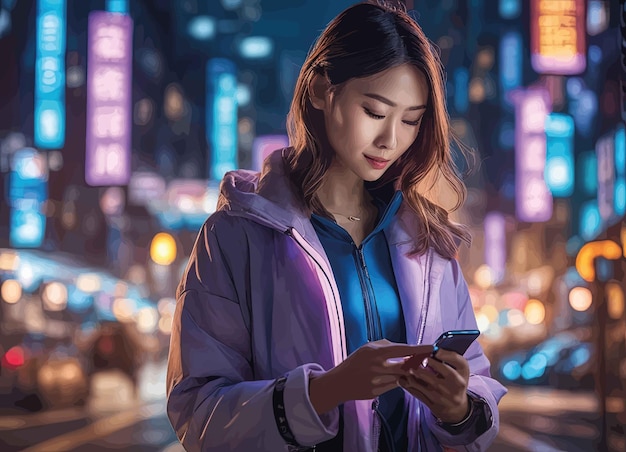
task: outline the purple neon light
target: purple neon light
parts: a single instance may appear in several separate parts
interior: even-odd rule
[[[553,200],[544,178],[544,171],[546,160],[546,146],[545,121],[548,113],[549,97],[546,91],[540,88],[534,88],[518,92],[516,96],[516,121],[515,144],[516,179],[516,216],[520,221],[529,222],[540,222],[547,221],[552,217]]]
[[[252,156],[253,170],[261,171],[264,160],[275,150],[289,146],[289,141],[287,135],[263,135],[255,138],[253,142],[253,152]]]
[[[131,114],[132,47],[133,21],[128,15],[99,11],[95,11],[89,14],[88,27],[87,118],[86,143],[86,182],[91,186],[127,185],[130,178],[131,136],[132,112]]]
[[[484,236],[485,262],[490,268],[494,277],[495,282],[501,281],[504,275],[506,263],[506,242],[505,219],[502,213],[498,212],[491,212],[486,215],[484,222]]]

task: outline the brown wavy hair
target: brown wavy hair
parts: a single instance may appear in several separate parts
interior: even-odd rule
[[[300,71],[287,120],[288,134],[293,151],[286,160],[287,172],[297,194],[309,211],[329,216],[316,195],[324,177],[334,158],[334,152],[327,139],[322,112],[313,108],[310,99],[310,87],[315,75],[324,75],[333,89],[340,89],[344,83],[354,78],[367,77],[402,64],[412,64],[425,75],[429,88],[429,97],[419,134],[407,152],[402,155],[371,188],[376,190],[393,188],[401,190],[407,204],[420,218],[422,224],[417,232],[413,254],[423,254],[430,247],[446,258],[456,257],[460,241],[471,244],[471,235],[465,226],[451,221],[449,213],[460,208],[466,198],[466,190],[453,160],[452,141],[456,142],[463,155],[467,157],[470,151],[452,134],[445,98],[445,74],[437,51],[416,22],[410,17],[402,6],[379,1],[359,3],[346,9],[328,24],[312,47]],[[456,196],[456,202],[450,211],[427,199],[420,189],[428,180],[433,186],[442,176]]]

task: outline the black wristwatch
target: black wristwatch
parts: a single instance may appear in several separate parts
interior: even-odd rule
[[[468,398],[469,408],[468,413],[464,419],[458,423],[447,423],[437,419],[436,423],[448,432],[454,435],[462,433],[472,426],[475,426],[475,432],[478,436],[487,431],[493,422],[493,417],[489,406],[486,400],[473,394],[468,393]]]

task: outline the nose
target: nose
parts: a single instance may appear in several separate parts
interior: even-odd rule
[[[395,126],[390,124],[384,126],[378,135],[376,139],[375,144],[379,149],[386,150],[394,150],[397,145],[397,136]]]

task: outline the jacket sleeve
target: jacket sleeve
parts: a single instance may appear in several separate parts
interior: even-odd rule
[[[470,364],[470,376],[468,390],[470,396],[481,401],[485,406],[480,416],[473,416],[469,425],[457,434],[452,434],[437,423],[435,417],[429,412],[426,418],[429,428],[442,445],[456,450],[479,451],[486,451],[498,434],[499,426],[499,418],[498,403],[508,390],[490,376],[490,363],[483,351],[478,341],[474,341],[464,355]],[[442,284],[444,291],[447,283],[454,284],[458,306],[458,312],[456,329],[478,329],[466,281],[463,276],[458,261],[453,259],[450,263]],[[448,282],[448,277],[453,280]]]
[[[275,414],[274,399],[275,380],[255,380],[252,364],[253,360],[249,324],[239,302],[232,271],[240,270],[229,265],[237,261],[227,258],[230,252],[240,257],[242,250],[221,248],[245,242],[241,226],[237,227],[236,219],[221,217],[221,219],[210,218],[199,234],[178,291],[171,336],[167,375],[167,415],[180,441],[187,451],[274,451],[287,450],[286,442],[280,434]],[[338,409],[320,416],[314,411],[308,395],[309,375],[323,369],[317,364],[304,364],[287,373],[283,396],[285,421],[299,445],[311,446],[332,438],[338,433]]]

